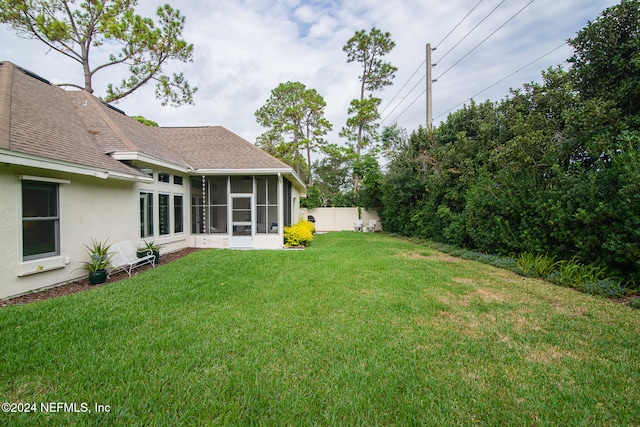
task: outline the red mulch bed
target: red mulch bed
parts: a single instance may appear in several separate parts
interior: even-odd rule
[[[6,300],[0,301],[0,308],[9,305],[24,304],[71,294],[98,287],[130,278],[126,272],[120,272],[109,277],[105,283],[98,285],[90,285],[88,279],[83,279],[63,285],[16,297]],[[186,248],[178,251],[161,255],[159,265],[166,264],[183,257],[191,253],[203,250],[199,248]],[[133,276],[153,267],[149,265],[144,265],[133,270],[132,275]]]

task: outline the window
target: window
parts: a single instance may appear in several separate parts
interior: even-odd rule
[[[153,220],[153,193],[141,192],[140,195],[140,216],[141,238],[153,237],[154,233]]]
[[[59,185],[55,183],[28,181],[22,181],[22,245],[23,260],[29,260],[43,258],[60,254],[60,226],[58,193]]]
[[[232,176],[230,185],[231,189],[231,193],[253,193],[253,176]]]
[[[159,194],[159,235],[166,235],[171,233],[170,226],[170,196],[167,194]]]
[[[256,178],[257,206],[257,233],[278,233],[278,178],[275,176],[263,176]]]
[[[192,233],[196,234],[227,233],[228,225],[227,195],[228,177],[211,176],[207,177],[191,177],[191,221]]]
[[[184,230],[184,218],[183,199],[183,195],[174,195],[174,233],[182,233]]]
[[[173,182],[175,185],[179,185],[182,186],[183,184],[183,178],[180,176],[175,176],[174,174]]]
[[[291,226],[292,222],[292,212],[293,208],[292,197],[292,183],[284,178],[283,182],[283,186],[284,192],[283,190],[284,212],[284,226]]]
[[[162,172],[158,172],[158,180],[159,182],[168,183],[170,182],[170,174]]]

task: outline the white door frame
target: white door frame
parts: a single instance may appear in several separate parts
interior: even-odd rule
[[[253,237],[255,234],[255,219],[254,198],[252,193],[244,193],[240,194],[230,194],[230,210],[229,214],[230,222],[230,246],[233,248],[251,248],[254,246]],[[235,201],[248,200],[248,208],[245,206],[236,207]],[[243,217],[243,212],[249,217]]]

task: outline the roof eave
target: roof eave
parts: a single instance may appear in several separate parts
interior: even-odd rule
[[[44,169],[55,171],[95,177],[103,179],[113,179],[140,182],[153,182],[153,178],[140,175],[131,174],[100,168],[52,159],[19,152],[4,150],[0,149],[0,163],[4,163],[22,166]]]
[[[128,151],[126,152],[120,151],[109,153],[109,154],[113,159],[120,161],[136,161],[156,166],[161,168],[168,169],[184,173],[188,173],[194,170],[186,165],[176,163],[158,158],[136,151]]]
[[[289,176],[293,178],[293,182],[300,191],[306,195],[306,185],[294,170],[290,168],[214,168],[208,168],[206,169],[200,169],[190,170],[189,173],[196,175],[274,175],[281,174],[285,176]]]

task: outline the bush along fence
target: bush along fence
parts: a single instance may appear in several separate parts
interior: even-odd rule
[[[633,296],[626,302],[630,307],[640,309],[640,295],[635,291],[624,287],[620,279],[609,274],[606,268],[592,265],[586,265],[579,262],[574,258],[567,260],[559,260],[552,256],[540,254],[524,253],[514,256],[501,256],[463,249],[452,245],[427,241],[426,245],[442,252],[468,260],[472,260],[512,271],[523,276],[543,279],[560,286],[569,287],[591,295],[608,298],[623,298]],[[412,239],[418,243],[423,243],[418,239]]]
[[[309,245],[313,239],[313,235],[315,232],[314,224],[306,220],[302,220],[292,226],[284,228],[284,247],[305,247]]]
[[[567,43],[573,48],[570,71],[559,67],[546,69],[539,83],[529,83],[511,91],[502,101],[470,104],[448,115],[447,120],[433,128],[420,128],[393,151],[381,184],[381,220],[386,231],[504,255],[514,253],[549,254],[565,260],[577,259],[582,265],[605,266],[629,288],[640,289],[640,76],[637,62],[627,60],[637,57],[640,44],[640,0],[626,1],[605,10]],[[603,56],[604,46],[616,46]],[[574,268],[576,263],[567,261],[568,266]]]

